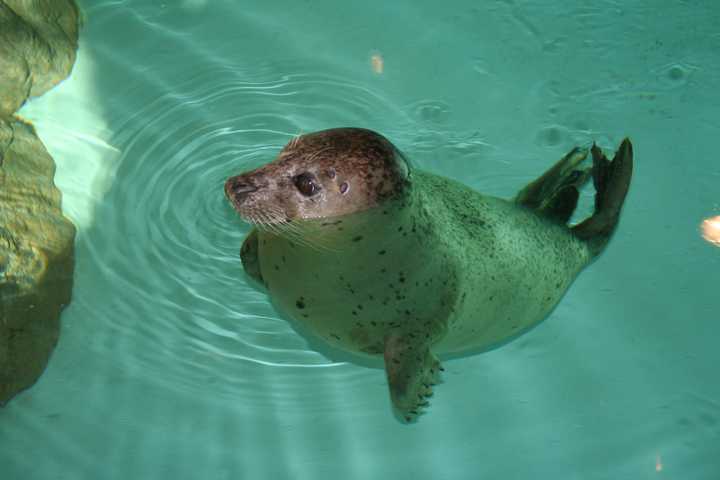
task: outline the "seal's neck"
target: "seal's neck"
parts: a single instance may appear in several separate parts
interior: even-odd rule
[[[366,249],[376,249],[385,245],[402,243],[414,229],[418,229],[420,220],[415,207],[417,200],[408,195],[400,199],[389,200],[380,206],[360,212],[338,217],[307,221],[297,224],[295,230],[289,230],[289,239],[294,236],[307,248],[325,249],[329,252],[337,252],[356,251]]]
[[[319,301],[327,318],[337,319],[339,311],[347,307],[349,298],[375,303],[375,321],[388,321],[393,314],[389,309],[401,311],[416,318],[423,312],[423,318],[446,318],[448,313],[439,311],[453,306],[457,282],[450,258],[444,252],[429,207],[416,198],[414,202],[398,200],[362,212],[314,222],[303,222],[301,233],[281,236],[264,231],[260,232],[258,245],[261,270],[267,286],[273,293],[275,300],[288,312],[297,313],[298,303]],[[368,304],[364,302],[366,315],[370,312]],[[426,299],[442,299],[428,304]]]

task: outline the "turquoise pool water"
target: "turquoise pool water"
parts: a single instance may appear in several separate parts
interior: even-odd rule
[[[159,2],[82,1],[87,20],[73,77],[23,109],[56,160],[66,213],[78,226],[74,299],[63,315],[61,340],[41,381],[0,410],[0,479],[265,479],[478,479],[591,479],[720,479],[720,349],[720,249],[701,238],[700,222],[720,214],[720,164],[717,159],[720,8],[710,3],[657,7],[655,2],[572,2],[555,7],[517,0],[490,2],[242,2],[194,0]],[[294,134],[339,126],[360,126],[382,131],[420,167],[460,180],[486,193],[509,197],[575,145],[596,141],[610,150],[627,134],[635,141],[636,172],[619,230],[605,254],[583,273],[548,320],[516,341],[484,355],[446,361],[445,383],[438,387],[429,412],[416,425],[401,425],[391,414],[383,372],[317,351],[250,286],[241,272],[238,251],[246,228],[224,199],[221,185],[228,176],[269,161]],[[593,196],[589,188],[583,198],[585,214]]]

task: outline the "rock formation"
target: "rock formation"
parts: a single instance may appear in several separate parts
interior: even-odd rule
[[[55,164],[32,127],[13,114],[29,97],[41,95],[68,76],[74,63],[78,40],[79,12],[73,0],[0,0],[0,406],[17,393],[33,384],[42,373],[58,338],[60,311],[71,299],[75,227],[62,215],[60,193],[53,183]]]

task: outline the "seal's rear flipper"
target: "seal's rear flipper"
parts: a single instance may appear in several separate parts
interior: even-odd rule
[[[539,215],[559,223],[566,223],[576,208],[579,195],[579,190],[589,178],[590,170],[579,166],[587,159],[588,150],[576,147],[548,170],[540,177],[529,184],[519,192],[515,199],[515,203],[535,211]]]
[[[579,196],[579,185],[570,184],[562,187],[543,203],[541,207],[535,211],[543,216],[560,224],[565,224],[568,222],[576,208]],[[574,171],[578,173],[578,177],[583,176],[587,174]],[[582,182],[586,181],[583,178]]]
[[[594,215],[572,228],[573,233],[579,238],[586,241],[593,255],[599,254],[606,245],[616,227],[624,200],[629,188],[633,167],[633,149],[630,141],[627,137],[622,142],[612,161],[608,160],[599,148],[594,144],[591,150],[593,161],[592,173],[594,186],[596,190]]]
[[[428,346],[416,341],[413,337],[397,334],[390,334],[385,340],[384,355],[385,367],[391,399],[396,413],[406,422],[410,422],[418,416],[423,408],[428,405],[426,398],[432,395],[432,385],[438,382],[440,373],[443,369],[437,359],[430,351]]]

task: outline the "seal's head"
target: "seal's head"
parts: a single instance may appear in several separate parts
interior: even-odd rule
[[[272,225],[300,220],[330,218],[363,211],[403,195],[409,185],[409,166],[402,154],[384,137],[370,130],[351,128],[339,128],[308,134],[294,139],[284,147],[276,160],[258,169],[228,179],[225,184],[225,193],[242,217],[251,223]]]

